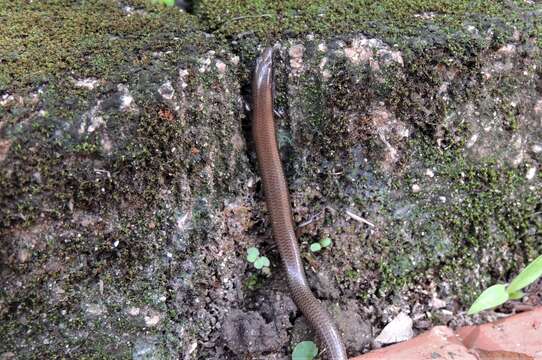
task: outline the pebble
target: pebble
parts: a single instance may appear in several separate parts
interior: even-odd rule
[[[391,322],[387,324],[379,335],[375,338],[375,342],[382,345],[390,344],[399,342],[411,339],[415,335],[412,328],[413,324],[413,320],[409,316],[404,313],[399,313]]]

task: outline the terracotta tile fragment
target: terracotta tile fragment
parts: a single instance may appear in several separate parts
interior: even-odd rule
[[[467,349],[462,345],[460,340],[449,327],[441,326],[437,326],[431,330],[420,335],[408,341],[400,343],[373,351],[367,354],[351,359],[354,360],[378,360],[383,359],[426,360],[477,360],[476,355],[469,353]]]
[[[533,310],[505,318],[492,323],[485,324],[478,326],[470,326],[459,329],[457,333],[461,338],[466,347],[480,349],[488,351],[504,351],[521,353],[542,360],[542,307],[538,307]]]

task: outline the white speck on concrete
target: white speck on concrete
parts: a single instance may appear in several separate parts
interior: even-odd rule
[[[134,12],[134,8],[132,6],[126,5],[127,6],[123,6],[123,8],[122,8],[124,12],[128,15],[130,15]]]
[[[294,74],[297,75],[300,73],[303,67],[303,56],[305,49],[303,45],[299,44],[295,45],[293,45],[289,50],[290,62],[290,66],[292,69]]]
[[[502,55],[510,56],[516,52],[516,46],[513,44],[507,44],[499,49],[497,52],[498,53]]]
[[[320,43],[317,48],[320,52],[325,52],[327,51],[327,47],[325,43]]]
[[[0,105],[4,106],[11,102],[15,99],[13,95],[9,94],[5,93],[7,94],[2,95],[0,102]]]
[[[465,146],[468,148],[470,148],[475,144],[479,137],[479,133],[475,133],[470,137]]]
[[[354,64],[357,65],[363,62],[367,62],[371,58],[373,54],[373,50],[369,46],[368,40],[365,38],[357,38],[352,41],[352,46],[344,49],[345,56]]]
[[[240,60],[239,56],[235,55],[230,58],[230,62],[234,65],[238,65],[239,64],[239,60]]]
[[[128,86],[122,84],[118,84],[117,88],[120,93],[121,93],[120,98],[121,103],[120,108],[121,111],[126,111],[135,110],[135,105],[134,100],[129,91]]]
[[[144,320],[147,327],[152,327],[157,325],[160,321],[160,315],[156,313],[152,314],[150,314],[144,317]]]
[[[105,133],[104,133],[101,140],[101,144],[102,148],[106,153],[110,153],[112,149],[112,143],[107,134]]]
[[[217,69],[220,75],[224,75],[226,71],[227,65],[223,62],[220,60],[216,60],[215,62],[215,66]]]
[[[88,304],[85,306],[85,310],[87,314],[95,316],[99,316],[105,313],[106,311],[105,307],[103,305],[99,304]]]
[[[319,65],[320,70],[323,70],[325,66],[326,65],[328,60],[327,57],[323,57]]]
[[[190,346],[188,350],[188,354],[190,354],[194,352],[196,350],[197,346],[197,342],[193,342]]]
[[[175,91],[171,83],[171,81],[167,81],[159,87],[158,91],[161,96],[165,99],[167,100],[171,100],[173,99],[175,95]]]
[[[76,87],[83,88],[91,90],[95,88],[99,83],[100,82],[96,79],[92,78],[88,78],[84,79],[75,80],[74,83],[74,84]]]
[[[527,170],[526,177],[527,180],[531,180],[535,177],[537,170],[535,166],[531,167]]]
[[[130,307],[127,311],[127,313],[131,316],[138,316],[140,313],[140,308],[138,307]]]
[[[434,296],[430,302],[430,306],[434,309],[436,310],[438,309],[445,308],[447,304],[445,303],[447,302]]]
[[[185,69],[179,69],[179,82],[182,89],[185,89],[188,85],[184,79],[189,73],[189,71]]]
[[[198,69],[198,70],[200,73],[204,73],[206,72],[208,68],[211,63],[211,59],[208,57],[209,58],[201,59],[199,61],[201,65]]]
[[[105,122],[102,116],[96,116],[91,118],[91,123],[88,127],[87,131],[90,133],[94,132],[97,129],[101,126],[105,124]]]
[[[189,212],[188,212],[183,215],[177,218],[176,221],[177,230],[180,232],[183,232],[190,228],[191,221],[191,217]]]

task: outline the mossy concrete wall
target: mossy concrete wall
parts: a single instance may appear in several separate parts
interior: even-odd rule
[[[373,335],[401,310],[411,315],[417,329],[440,323],[459,325],[485,318],[466,318],[465,309],[481,289],[497,281],[505,282],[542,250],[541,226],[542,82],[540,6],[522,2],[410,1],[390,2],[282,2],[271,5],[258,1],[198,1],[191,14],[138,1],[43,2],[19,3],[0,1],[0,17],[7,20],[0,30],[0,220],[1,254],[0,326],[2,358],[74,357],[79,358],[239,358],[244,355],[280,359],[308,332],[286,291],[261,192],[249,131],[250,72],[258,52],[266,45],[275,46],[276,110],[280,146],[288,178],[301,247],[311,286],[334,313],[352,354],[368,349]],[[271,276],[262,275],[245,260],[246,248],[256,246],[272,260]],[[334,242],[330,249],[316,255],[307,251],[310,243],[329,237]]]

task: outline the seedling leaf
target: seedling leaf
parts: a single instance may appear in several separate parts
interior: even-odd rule
[[[262,262],[263,266],[264,267],[268,267],[270,266],[270,262],[268,258],[264,256],[263,256],[258,259],[258,260]]]
[[[479,296],[471,306],[468,311],[468,315],[472,315],[488,309],[493,308],[505,302],[509,299],[509,296],[505,285],[501,284],[497,284],[492,286],[488,288],[483,292]]]
[[[310,246],[310,251],[315,252],[319,252],[322,248],[321,244],[319,243],[312,243]]]
[[[520,290],[520,291],[515,292],[513,293],[509,293],[509,299],[512,300],[517,300],[522,298],[525,294],[525,293]]]
[[[247,261],[251,262],[252,263],[256,261],[256,260],[259,256],[259,250],[255,247],[249,247],[251,248],[247,249]]]
[[[327,237],[325,238],[320,241],[320,245],[325,248],[326,248],[332,245],[332,241],[331,238]]]
[[[522,271],[515,277],[508,287],[507,290],[509,294],[514,293],[524,288],[529,285],[533,282],[537,280],[542,274],[542,254],[532,262]]]
[[[265,257],[259,257],[254,263],[255,268],[258,269],[262,269],[266,264],[266,259],[268,264],[269,262],[266,257]]]
[[[296,345],[292,354],[292,360],[312,360],[318,354],[318,350],[314,342],[310,341],[305,341],[301,342]]]

